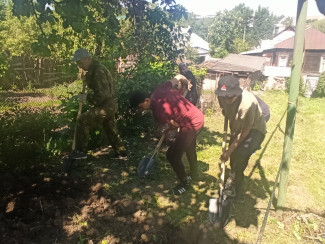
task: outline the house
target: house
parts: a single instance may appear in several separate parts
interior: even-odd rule
[[[245,55],[261,56],[266,58],[267,62],[264,68],[263,74],[268,77],[290,77],[291,73],[291,65],[293,57],[294,45],[294,35],[279,41],[275,41],[270,44],[270,46],[265,46],[262,48],[241,53]],[[308,26],[305,31],[305,37],[304,58],[302,72],[302,77],[306,85],[317,86],[318,78],[320,74],[325,71],[325,33],[321,32],[314,28]]]
[[[203,90],[214,90],[219,79],[221,77],[225,75],[233,75],[239,78],[241,87],[250,89],[254,85],[254,81],[260,79],[262,75],[263,68],[267,58],[261,57],[251,56],[236,54],[229,54],[226,58],[222,59],[211,59],[206,61],[199,65],[199,67],[207,69],[207,74],[205,79],[203,82]]]
[[[188,28],[182,28],[182,32],[188,39],[188,43],[192,48],[196,49],[198,53],[201,58],[202,62],[210,58],[209,51],[209,43],[202,38],[196,34],[192,32],[192,30],[190,26],[186,27]]]

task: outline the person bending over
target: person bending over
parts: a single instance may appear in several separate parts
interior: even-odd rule
[[[191,176],[197,175],[198,170],[197,165],[196,140],[197,132],[201,129],[204,124],[204,116],[201,111],[179,93],[174,88],[178,86],[180,82],[190,87],[189,81],[182,75],[176,75],[174,78],[157,87],[151,95],[151,96],[142,91],[135,91],[131,94],[130,101],[131,107],[136,108],[140,111],[151,110],[156,121],[162,124],[167,124],[171,127],[179,128],[179,132],[176,137],[174,142],[169,147],[166,154],[167,159],[171,165],[179,180],[179,184],[172,190],[176,196],[184,193],[190,188],[190,178],[186,174],[182,160],[182,156],[185,151],[190,166]]]
[[[217,96],[223,115],[228,118],[230,127],[231,135],[229,143],[229,147],[225,152],[221,154],[220,159],[226,161],[230,158],[231,172],[225,186],[225,192],[230,196],[234,197],[240,201],[244,201],[244,192],[243,188],[244,172],[248,164],[249,159],[254,152],[259,149],[265,137],[266,131],[266,122],[263,116],[261,108],[255,96],[251,93],[247,91],[243,91],[240,87],[238,78],[231,76],[225,76],[219,79],[218,87],[215,92]]]

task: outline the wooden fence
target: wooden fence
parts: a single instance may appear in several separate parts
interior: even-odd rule
[[[64,67],[65,65],[60,61],[48,58],[35,58],[25,55],[20,56],[13,56],[10,62],[10,67],[7,73],[10,74],[9,80],[7,82],[14,84],[18,84],[19,87],[25,87],[29,84],[31,84],[35,87],[49,87],[57,83],[62,83],[72,81],[76,78],[76,76],[68,73],[68,67]]]

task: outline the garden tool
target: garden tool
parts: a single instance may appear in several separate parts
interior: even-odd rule
[[[70,174],[72,166],[76,159],[71,158],[69,154],[68,156],[64,157],[63,162],[63,171],[66,176]],[[76,143],[76,134],[77,122],[76,122],[73,139],[72,144],[72,153],[75,149]],[[79,106],[77,116],[77,121],[81,114],[82,113],[83,101],[79,100]],[[83,81],[83,85],[81,94],[85,94],[86,87],[86,83],[84,82]]]
[[[149,175],[153,170],[155,163],[155,158],[158,153],[161,146],[169,130],[167,128],[163,133],[156,147],[152,156],[151,157],[147,156],[144,156],[140,162],[137,169],[138,176],[141,178],[143,178]]]
[[[216,200],[216,198],[211,198],[209,201],[209,219],[211,223],[215,223],[215,224],[218,228],[222,228],[225,227],[228,222],[230,212],[230,208],[232,199],[224,192],[225,178],[225,173],[226,169],[225,162],[224,160],[221,160],[220,165],[221,172],[220,173],[219,196]],[[224,123],[224,130],[222,146],[222,152],[225,152],[226,148],[227,136],[228,123],[228,120],[225,116]]]

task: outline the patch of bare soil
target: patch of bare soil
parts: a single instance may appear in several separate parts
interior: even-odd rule
[[[95,171],[89,159],[82,167],[77,170],[69,177],[64,177],[60,172],[60,165],[56,163],[51,166],[32,168],[24,171],[8,172],[2,172],[0,176],[0,243],[101,243],[105,241],[109,243],[198,243],[186,240],[190,236],[179,233],[179,229],[173,227],[165,217],[152,211],[131,198],[123,197],[117,193],[111,193],[107,187],[107,183],[116,182],[120,177],[120,171],[109,170],[105,172]]]

